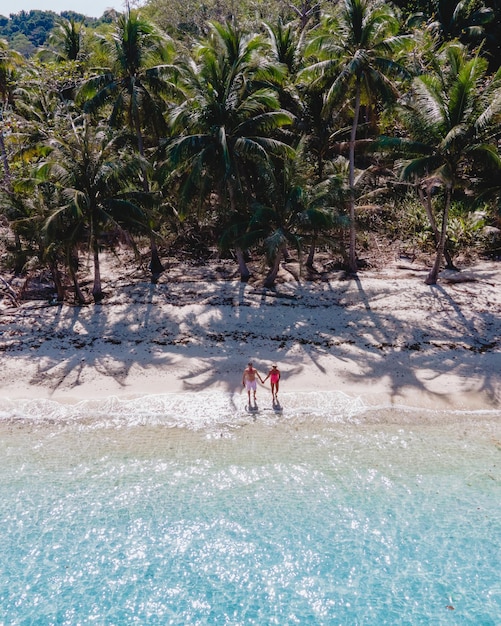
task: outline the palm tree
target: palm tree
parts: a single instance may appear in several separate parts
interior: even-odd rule
[[[301,146],[301,150],[309,152],[317,165],[315,174],[317,181],[323,181],[325,163],[333,154],[331,137],[333,133],[332,120],[330,116],[326,116],[324,108],[324,85],[310,84],[308,74],[303,74],[305,81],[301,80],[300,75],[305,65],[305,59],[304,55],[307,42],[308,30],[298,28],[296,22],[284,24],[279,20],[273,24],[265,24],[271,49],[268,55],[273,66],[284,68],[285,72],[281,81],[271,82],[277,90],[282,107],[292,112],[295,117],[294,129],[295,143]],[[303,3],[303,9],[307,8],[311,3]]]
[[[186,100],[172,111],[169,118],[174,139],[167,145],[166,158],[173,176],[181,180],[181,197],[187,206],[196,195],[203,200],[211,194],[218,198],[219,207],[227,207],[225,216],[226,226],[233,223],[235,238],[246,228],[250,194],[256,193],[258,188],[271,185],[272,157],[283,157],[293,152],[288,145],[276,138],[277,130],[292,122],[292,115],[281,109],[276,94],[271,88],[260,86],[258,82],[262,41],[256,36],[245,36],[235,25],[212,23],[209,39],[199,46],[192,59],[188,59],[180,66],[181,78],[187,93]],[[237,245],[236,252],[242,281],[248,280],[250,274],[245,262],[243,250]]]
[[[2,162],[4,173],[4,186],[7,191],[11,191],[11,175],[5,140],[5,133],[4,128],[6,124],[7,115],[7,111],[13,107],[14,103],[14,91],[16,83],[16,69],[23,64],[23,56],[9,48],[9,44],[6,40],[0,39],[0,155]]]
[[[303,65],[303,56],[307,31],[303,30],[298,34],[297,25],[293,22],[284,24],[280,18],[275,23],[264,23],[270,50],[265,53],[270,71],[268,76],[269,84],[277,91],[282,108],[292,112],[297,116],[301,113],[302,104],[295,85],[298,73]]]
[[[77,23],[73,17],[68,20],[60,20],[49,36],[48,40],[52,47],[41,49],[38,55],[43,59],[54,59],[59,62],[70,61],[76,61],[80,58],[83,30],[83,20]]]
[[[70,272],[74,278],[75,265],[72,259],[78,247],[83,246],[92,254],[94,273],[92,295],[96,303],[103,299],[99,253],[103,240],[103,234],[110,231],[148,233],[148,217],[143,205],[149,198],[149,194],[133,192],[128,182],[138,175],[141,166],[138,159],[126,159],[118,144],[123,140],[116,134],[111,134],[109,128],[101,126],[96,128],[84,118],[79,120],[71,120],[71,129],[67,132],[52,135],[49,142],[50,155],[37,165],[37,178],[40,184],[52,183],[59,194],[59,201],[45,221],[45,228],[49,242],[59,241],[63,237],[68,265]]]
[[[284,24],[280,18],[276,23],[271,23],[263,24],[268,34],[271,48],[271,57],[274,63],[278,63],[286,67],[289,76],[295,77],[302,65],[302,54],[304,50],[304,33],[298,34],[294,23]]]
[[[43,182],[39,180],[22,178],[17,180],[15,185],[18,189],[17,197],[19,204],[17,212],[17,219],[13,226],[18,228],[27,244],[27,248],[24,255],[26,259],[26,266],[33,266],[36,258],[38,267],[40,264],[47,265],[52,275],[57,295],[57,300],[61,302],[65,296],[63,273],[61,269],[61,263],[67,267],[73,283],[76,301],[80,304],[85,304],[85,299],[77,279],[76,270],[77,248],[80,242],[77,238],[77,233],[68,220],[60,219],[51,221],[49,229],[45,226],[50,215],[59,209],[64,202],[56,186],[50,182]]]
[[[263,247],[266,261],[269,267],[268,273],[265,279],[264,286],[270,288],[274,286],[280,266],[281,261],[290,245],[300,251],[300,241],[297,228],[300,214],[304,211],[306,194],[304,189],[293,180],[294,164],[288,161],[282,169],[283,179],[283,186],[274,187],[272,193],[267,194],[268,202],[254,202],[252,206],[252,213],[245,232],[240,236],[239,243],[240,247],[245,248],[259,244]]]
[[[342,209],[350,199],[350,194],[346,184],[347,179],[346,172],[348,165],[344,157],[340,157],[330,163],[326,169],[326,176],[312,188],[308,195],[307,202],[300,217],[300,226],[303,237],[309,242],[309,250],[306,265],[311,271],[314,267],[314,256],[317,244],[321,242],[332,248],[336,243],[332,235],[333,229],[347,228],[346,219],[343,215]]]
[[[339,207],[343,202],[343,179],[334,171],[327,179],[316,185],[310,187],[306,180],[301,180],[301,166],[294,161],[288,161],[282,169],[282,185],[269,194],[269,202],[254,203],[253,212],[247,231],[242,238],[242,246],[261,244],[264,248],[266,260],[270,268],[264,283],[265,287],[272,287],[277,277],[281,260],[285,257],[288,246],[293,246],[301,253],[303,242],[308,242],[310,246],[306,265],[312,270],[315,248],[319,240],[332,244],[333,240],[330,236],[332,229],[341,222]]]
[[[107,104],[111,104],[110,126],[119,127],[123,122],[134,133],[139,154],[144,158],[145,154],[145,130],[152,133],[157,139],[166,132],[164,117],[166,105],[163,97],[175,91],[173,84],[168,82],[167,75],[174,68],[166,62],[171,52],[171,47],[167,39],[159,34],[150,23],[142,19],[136,11],[129,10],[124,14],[120,15],[111,39],[103,39],[102,44],[110,61],[110,67],[102,73],[86,81],[80,90],[79,96],[84,102],[84,110],[89,113],[95,113]],[[152,275],[152,282],[156,282],[163,269],[159,256],[155,238],[151,236],[151,258],[150,267]],[[143,167],[141,175],[143,189],[147,194],[150,190],[147,168]]]
[[[472,173],[477,178],[484,165],[491,164],[499,165],[500,159],[493,133],[497,117],[501,111],[501,76],[489,77],[487,73],[487,61],[479,56],[469,59],[464,48],[457,44],[445,46],[442,56],[444,60],[441,74],[427,74],[414,79],[409,103],[401,110],[411,137],[407,140],[395,139],[388,141],[388,145],[413,156],[403,163],[402,177],[425,182],[432,178],[441,184],[444,198],[441,225],[434,264],[426,280],[426,284],[436,284],[444,253],[447,237],[447,227],[449,210],[455,189],[468,187]]]
[[[404,67],[395,60],[397,52],[408,39],[397,35],[399,28],[399,23],[389,7],[376,0],[344,0],[336,19],[328,19],[325,25],[326,31],[312,39],[308,49],[309,54],[316,54],[318,59],[304,71],[306,75],[317,76],[313,84],[324,85],[326,89],[325,98],[325,111],[330,112],[335,104],[346,100],[347,95],[351,95],[352,117],[349,146],[349,186],[351,191],[350,208],[350,227],[349,268],[354,274],[357,270],[355,208],[356,204],[355,189],[355,151],[361,103],[370,104],[375,93],[385,102],[394,101],[398,94],[395,84],[390,77],[407,75]]]
[[[3,180],[0,184],[0,190],[6,194],[8,211],[12,215],[19,215],[19,208],[22,212],[20,199],[14,191],[8,148],[5,137],[12,133],[6,132],[15,118],[15,113],[17,106],[15,95],[18,79],[17,70],[26,64],[21,54],[9,48],[8,41],[0,39],[0,156],[3,168]],[[24,264],[21,241],[18,229],[13,228],[16,253],[15,272],[20,273]]]
[[[435,4],[435,19],[429,23],[429,29],[438,34],[442,42],[457,39],[461,40],[466,45],[477,45],[486,39],[486,34],[485,27],[494,20],[494,11],[483,3],[473,3],[463,0],[437,0]]]

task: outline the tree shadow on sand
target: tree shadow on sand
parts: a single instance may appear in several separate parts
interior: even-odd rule
[[[78,387],[85,378],[87,368],[91,368],[104,377],[113,379],[120,388],[126,390],[132,369],[151,370],[160,369],[173,379],[178,388],[195,392],[214,387],[230,393],[240,392],[242,370],[251,359],[263,376],[274,361],[278,362],[282,373],[281,389],[291,390],[306,367],[313,367],[323,388],[336,388],[337,382],[326,367],[327,358],[338,360],[346,382],[368,386],[385,381],[395,402],[408,389],[438,399],[447,396],[447,390],[439,381],[451,373],[466,380],[476,379],[476,389],[484,393],[495,406],[501,404],[499,333],[499,313],[490,304],[488,295],[482,300],[462,286],[426,286],[416,279],[412,282],[395,280],[390,289],[385,289],[385,279],[367,287],[362,278],[303,285],[295,283],[278,287],[272,291],[233,281],[194,282],[189,285],[161,282],[153,286],[141,283],[125,288],[103,304],[80,308],[63,306],[45,308],[41,313],[45,332],[30,330],[28,320],[19,344],[30,346],[37,365],[31,384],[48,386],[53,391]],[[423,310],[428,312],[430,323],[423,327]],[[18,350],[14,341],[7,351]],[[400,305],[395,308],[395,293]]]
[[[250,293],[246,299],[239,295],[240,307],[236,310],[220,309],[221,316],[210,324],[210,332],[218,338],[215,362],[193,367],[183,378],[186,389],[197,391],[218,383],[232,393],[239,389],[241,372],[224,368],[225,360],[234,361],[235,352],[242,354],[242,369],[250,357],[260,372],[264,373],[273,361],[281,362],[283,386],[301,375],[306,358],[314,366],[320,378],[329,375],[322,363],[328,355],[346,363],[348,372],[345,376],[349,383],[371,386],[385,380],[394,402],[410,389],[425,395],[431,400],[447,399],[448,391],[440,382],[440,378],[453,374],[464,379],[467,391],[469,380],[476,378],[476,390],[484,393],[495,406],[501,402],[499,340],[486,341],[481,329],[500,325],[497,312],[487,308],[469,318],[452,291],[441,286],[419,285],[419,309],[427,311],[431,321],[423,327],[423,314],[406,317],[384,306],[386,297],[383,280],[381,293],[367,293],[360,278],[328,286],[323,293],[307,298],[308,288],[296,292],[296,298],[284,299],[260,295],[258,303]],[[207,327],[196,314],[186,320],[192,336],[203,337],[207,332]],[[409,310],[416,308],[407,286],[402,285],[400,297]],[[241,324],[235,324],[235,316]]]

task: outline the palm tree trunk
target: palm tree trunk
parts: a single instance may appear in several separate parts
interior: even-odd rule
[[[443,214],[441,231],[434,264],[425,281],[425,284],[432,285],[436,284],[442,261],[444,254],[447,231],[448,215],[450,206],[452,189],[450,185],[447,185],[444,209]]]
[[[311,268],[309,269],[313,268],[314,258],[316,247],[316,236],[313,236],[313,238],[310,246],[308,255],[306,263],[306,267]]]
[[[57,301],[61,303],[64,299],[64,287],[62,282],[61,275],[58,265],[56,261],[49,263],[50,270],[53,278],[56,289],[57,295]]]
[[[317,172],[318,180],[319,182],[323,180],[324,166],[323,154],[319,152],[317,159]]]
[[[350,199],[350,226],[349,249],[349,272],[356,273],[358,269],[357,265],[356,250],[356,237],[355,214],[355,191],[354,187],[355,173],[355,145],[360,107],[361,91],[361,79],[357,76],[355,97],[354,116],[351,130],[349,150],[349,177]]]
[[[0,128],[0,152],[4,169],[4,185],[7,190],[11,191],[12,187],[10,169],[8,161],[7,154],[5,146],[3,128]]]
[[[100,267],[99,254],[97,242],[95,242],[93,248],[94,280],[92,294],[95,304],[101,302],[104,297],[102,290],[101,278],[100,271]]]
[[[238,245],[235,250],[240,276],[240,282],[248,282],[251,275],[246,263],[243,251]],[[232,184],[228,180],[227,185],[227,189],[230,202],[231,211],[234,215],[237,210],[235,196],[235,192]]]
[[[20,236],[15,226],[14,225],[13,231],[14,229],[15,254],[14,272],[17,277],[22,274],[26,260],[22,248],[22,244]]]
[[[76,274],[73,270],[70,270],[70,273],[74,287],[75,297],[78,303],[78,304],[82,305],[86,303],[86,300],[84,295],[81,289],[77,279]]]
[[[150,236],[150,262],[149,267],[151,275],[151,280],[152,284],[156,284],[160,276],[164,269],[159,256],[158,249],[153,232]],[[137,112],[134,116],[134,122],[138,147],[138,151],[142,158],[144,155],[144,144],[138,115]],[[146,171],[143,166],[143,188],[146,193],[150,193],[150,188]]]
[[[11,174],[4,138],[3,128],[0,128],[0,152],[2,160],[4,172],[4,188],[8,194],[12,194],[12,183]],[[21,274],[23,268],[24,262],[22,255],[22,248],[20,236],[15,228],[13,228],[16,254],[16,260],[14,270],[16,275]],[[4,121],[0,110],[0,122]]]
[[[266,278],[264,283],[264,287],[269,288],[274,287],[277,275],[280,268],[280,262],[282,258],[284,251],[285,246],[281,246],[278,250],[276,255],[272,266]]]
[[[75,296],[76,300],[78,304],[82,305],[86,303],[85,297],[82,292],[76,275],[76,268],[79,263],[75,261],[75,257],[78,259],[75,249],[72,253],[68,253],[67,263],[70,275],[73,283]]]
[[[432,210],[431,199],[429,189],[427,189],[425,193],[421,186],[418,183],[417,188],[418,194],[422,204],[425,209],[431,227],[435,237],[436,242],[438,245],[439,237],[439,233],[435,218]]]
[[[428,189],[424,192],[422,188],[418,185],[418,194],[425,209],[433,232],[434,233],[435,245],[438,246],[440,239],[440,235],[433,212],[430,193]],[[458,270],[454,264],[450,253],[447,247],[447,240],[444,247],[444,255],[446,262],[446,269]]]
[[[149,267],[151,275],[151,281],[154,285],[157,283],[161,273],[165,270],[162,264],[159,256],[158,249],[155,238],[152,233],[150,236],[150,254],[151,254]]]
[[[251,275],[246,263],[242,249],[237,247],[235,251],[238,265],[239,269],[240,277],[241,282],[248,282]]]

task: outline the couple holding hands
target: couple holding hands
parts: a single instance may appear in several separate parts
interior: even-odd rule
[[[258,372],[253,366],[252,362],[249,362],[243,373],[242,381],[242,385],[247,389],[249,406],[251,402],[251,391],[253,391],[254,404],[256,403],[257,377],[263,385],[269,378],[271,383],[272,399],[273,403],[278,403],[278,399],[277,395],[279,390],[280,372],[278,369],[276,364],[273,364],[265,379],[263,380]]]

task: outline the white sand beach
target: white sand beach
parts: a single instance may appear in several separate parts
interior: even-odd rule
[[[354,280],[334,271],[313,283],[299,278],[296,266],[283,265],[276,290],[265,290],[259,278],[243,285],[236,277],[228,278],[235,266],[229,261],[203,266],[171,266],[157,285],[129,276],[124,269],[104,283],[107,296],[102,304],[84,306],[52,305],[42,300],[23,301],[17,308],[5,297],[0,310],[0,397],[6,399],[49,398],[63,402],[111,396],[130,398],[148,394],[217,390],[243,394],[241,384],[242,370],[250,359],[263,376],[274,361],[282,371],[281,392],[337,390],[361,399],[368,405],[394,405],[446,409],[496,409],[501,407],[501,264],[485,261],[458,273],[442,273],[438,286],[424,285],[425,268],[396,263],[381,270],[364,270]],[[257,391],[261,399],[270,395],[268,386]]]

